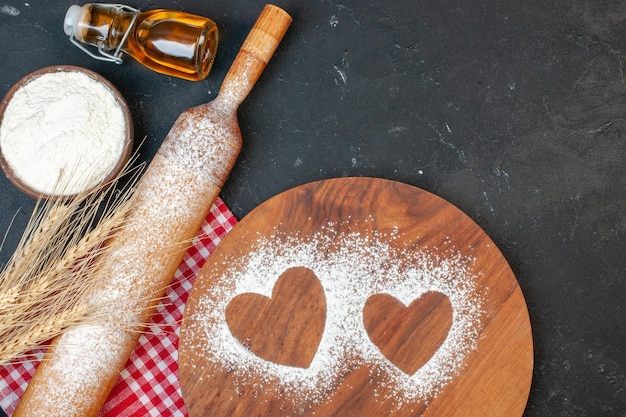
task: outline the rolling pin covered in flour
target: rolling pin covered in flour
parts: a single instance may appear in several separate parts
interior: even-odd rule
[[[112,249],[100,260],[101,274],[109,280],[98,289],[94,302],[109,324],[80,326],[71,329],[55,340],[42,361],[14,413],[14,417],[33,416],[97,416],[127,361],[137,341],[141,324],[147,322],[157,299],[171,280],[191,240],[198,231],[236,160],[241,146],[241,135],[237,120],[237,109],[250,91],[274,52],[291,22],[290,16],[278,7],[267,4],[251,30],[224,81],[217,97],[209,103],[192,108],[182,113],[175,123],[137,186],[133,199],[135,207],[126,224],[110,244]]]

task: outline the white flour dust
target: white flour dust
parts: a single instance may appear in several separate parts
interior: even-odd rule
[[[235,376],[238,384],[243,385],[264,381],[276,383],[277,395],[290,398],[296,404],[306,400],[316,403],[323,401],[350,371],[362,366],[368,366],[381,382],[380,387],[391,391],[398,406],[418,400],[428,401],[459,373],[468,354],[476,348],[482,317],[482,296],[475,283],[477,276],[472,270],[473,259],[465,257],[452,248],[441,257],[426,248],[403,249],[390,244],[399,236],[374,233],[373,237],[365,237],[357,233],[337,233],[327,228],[306,239],[282,235],[259,239],[255,247],[242,259],[228,260],[229,265],[241,265],[230,268],[217,280],[218,284],[200,299],[189,330],[199,345],[191,347],[203,354],[205,359]],[[323,285],[327,306],[326,323],[318,351],[307,369],[282,365],[262,360],[247,349],[231,334],[225,318],[225,310],[230,301],[239,294],[252,292],[270,297],[278,276],[291,267],[306,267],[313,271]],[[437,291],[448,296],[453,310],[453,320],[447,338],[426,364],[413,375],[407,375],[390,362],[371,341],[364,326],[362,313],[366,301],[372,294],[387,293],[407,305],[428,291]]]
[[[71,195],[92,187],[108,175],[121,157],[125,143],[125,122],[122,108],[108,88],[86,74],[76,71],[59,71],[38,75],[18,89],[8,103],[0,124],[0,145],[4,158],[14,173],[22,182],[41,193],[57,195]]]

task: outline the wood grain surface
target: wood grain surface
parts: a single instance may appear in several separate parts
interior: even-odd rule
[[[402,183],[372,178],[343,178],[310,183],[285,192],[265,202],[240,221],[215,250],[199,274],[187,302],[179,347],[180,379],[186,406],[191,417],[208,415],[249,416],[421,416],[511,417],[522,416],[529,393],[533,367],[533,346],[531,328],[525,301],[516,279],[502,254],[477,224],[450,203],[430,193]],[[401,301],[391,290],[364,295],[363,304],[356,309],[363,317],[337,324],[332,319],[338,314],[335,290],[323,273],[308,265],[297,265],[277,272],[271,281],[271,290],[259,295],[254,291],[237,292],[231,279],[233,271],[246,277],[261,273],[254,261],[260,240],[276,243],[275,256],[284,256],[280,249],[310,241],[321,234],[329,237],[316,255],[317,259],[341,259],[346,248],[338,237],[358,234],[360,242],[386,240],[392,253],[407,253],[406,258],[391,258],[390,271],[399,263],[404,268],[419,267],[410,253],[428,250],[428,255],[439,262],[455,256],[470,260],[467,265],[473,277],[471,295],[479,301],[479,323],[465,337],[474,347],[461,353],[462,363],[433,390],[407,397],[407,385],[390,383],[380,363],[393,364],[408,383],[424,384],[414,377],[431,366],[435,356],[450,347],[449,339],[464,313],[454,296],[432,288]],[[262,374],[260,366],[268,362],[288,375],[302,375],[319,365],[317,356],[329,343],[330,324],[349,333],[359,326],[363,328],[362,346],[342,346],[345,370],[319,383],[324,388],[317,396],[298,392],[300,388]],[[359,357],[361,349],[373,351],[382,359],[368,362]],[[230,351],[208,335],[217,335],[240,348]],[[231,362],[240,356],[246,363]],[[226,331],[211,334],[217,327]]]

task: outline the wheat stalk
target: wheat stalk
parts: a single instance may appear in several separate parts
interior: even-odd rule
[[[3,314],[4,311],[9,309],[17,300],[19,296],[19,288],[16,284],[12,286],[7,286],[0,294],[0,314]]]
[[[73,325],[84,324],[89,317],[90,310],[83,304],[77,304],[69,308],[50,315],[44,315],[35,322],[28,323],[28,325],[20,328],[16,328],[10,333],[6,337],[0,345],[0,363],[6,362],[20,357],[25,352],[41,346],[41,344],[55,337],[59,334],[59,329],[65,329]]]
[[[93,191],[81,194],[69,200],[38,200],[22,237],[9,261],[0,274],[0,363],[22,359],[28,356],[26,352],[59,335],[68,327],[105,320],[96,312],[99,307],[90,302],[94,290],[104,278],[98,273],[97,258],[109,248],[106,244],[124,224],[128,213],[132,208],[132,191],[143,167],[129,168],[135,157],[117,178]],[[119,188],[120,181],[123,176],[130,177],[126,186]]]
[[[38,279],[30,284],[27,291],[19,298],[18,302],[26,304],[34,302],[50,292],[54,292],[57,285],[66,282],[70,276],[75,275],[70,271],[75,270],[79,272],[73,279],[81,279],[84,272],[102,251],[102,244],[112,237],[115,233],[124,223],[130,204],[125,204],[108,217],[103,219],[90,231],[84,235],[75,243],[67,247],[61,257],[51,265],[49,269],[42,273]]]

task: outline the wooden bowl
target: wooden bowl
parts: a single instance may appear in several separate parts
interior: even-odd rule
[[[17,174],[19,167],[11,165],[5,155],[6,149],[2,149],[2,145],[0,141],[0,166],[7,177],[19,190],[36,199],[70,198],[78,194],[96,189],[100,185],[110,181],[120,174],[128,162],[133,148],[134,133],[132,116],[122,95],[113,84],[103,77],[93,71],[80,67],[68,65],[59,65],[42,68],[27,75],[17,82],[7,93],[0,103],[0,130],[5,119],[7,108],[18,91],[43,75],[53,73],[81,73],[86,75],[98,85],[103,86],[113,97],[115,104],[122,111],[123,125],[123,148],[115,164],[109,172],[100,180],[85,187],[79,191],[67,192],[51,192],[39,189],[26,181]]]

